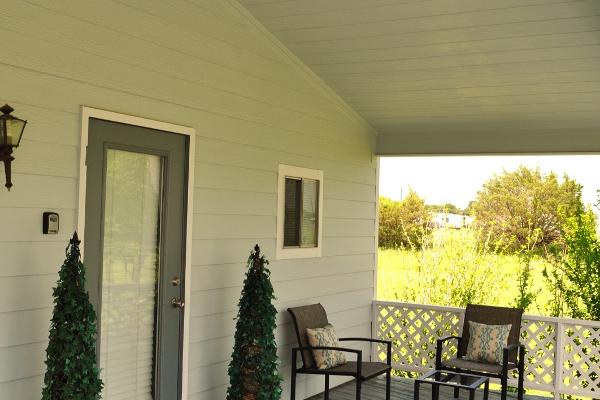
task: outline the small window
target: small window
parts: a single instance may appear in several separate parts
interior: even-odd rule
[[[280,165],[279,174],[279,198],[277,248],[277,258],[290,258],[317,257],[321,255],[321,217],[322,203],[322,171]]]

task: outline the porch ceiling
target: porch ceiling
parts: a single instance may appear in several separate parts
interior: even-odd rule
[[[600,1],[595,0],[303,0],[239,0],[256,18],[329,85],[379,132],[378,154],[560,151],[600,151],[600,22]]]

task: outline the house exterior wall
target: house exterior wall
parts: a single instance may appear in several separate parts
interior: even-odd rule
[[[279,315],[276,336],[285,377],[289,377],[290,347],[295,341],[285,308],[319,301],[324,304],[341,335],[370,335],[376,249],[376,160],[373,156],[374,138],[373,131],[239,6],[230,0],[128,0],[84,1],[4,0],[0,17],[3,46],[0,62],[0,102],[12,104],[16,115],[29,121],[20,147],[15,152],[12,192],[0,191],[0,217],[3,221],[0,242],[0,399],[29,400],[40,399],[51,306],[51,294],[68,239],[77,224],[80,130],[82,105],[188,126],[196,128],[192,266],[188,399],[223,399],[228,381],[227,365],[233,344],[235,315],[248,252],[258,242],[270,259]],[[274,260],[276,236],[277,173],[279,163],[324,170],[323,257],[311,259]],[[41,234],[41,212],[51,210],[60,213],[61,234],[47,237]],[[299,397],[322,391],[321,378],[299,379]],[[289,379],[285,380],[284,398],[289,396]]]

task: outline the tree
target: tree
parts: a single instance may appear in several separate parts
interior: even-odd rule
[[[401,201],[393,201],[384,197],[380,197],[379,222],[379,246],[387,248],[407,248],[420,249],[425,238],[431,233],[430,222],[430,215],[426,208],[424,200],[414,191],[411,189],[406,197]]]
[[[266,266],[268,262],[264,256],[260,254],[260,247],[256,245],[250,255],[247,264],[248,268],[240,300],[237,318],[234,349],[228,371],[230,379],[230,385],[227,391],[227,400],[279,400],[281,395],[281,378],[278,373],[277,350],[274,334],[276,326],[276,310],[272,303],[275,298],[273,289],[270,279],[270,272]]]
[[[96,315],[85,287],[85,269],[83,264],[80,260],[79,240],[75,232],[67,248],[65,260],[59,272],[59,281],[53,291],[54,307],[49,337],[49,341],[46,352],[47,356],[46,361],[47,370],[45,375],[42,396],[42,400],[99,400],[103,384],[99,377],[99,370],[96,364]]]
[[[538,169],[533,170],[522,166],[513,172],[505,171],[486,182],[471,206],[476,225],[487,233],[494,242],[497,249],[518,253],[528,248],[535,252],[541,253],[543,249],[552,244],[561,244],[563,240],[562,234],[564,224],[568,218],[574,216],[582,205],[580,194],[581,186],[565,175],[560,183],[555,173],[545,175]],[[535,237],[535,241],[531,243],[531,237]]]

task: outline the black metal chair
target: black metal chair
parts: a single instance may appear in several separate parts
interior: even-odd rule
[[[323,327],[329,323],[325,310],[321,304],[314,304],[300,307],[291,308],[287,310],[292,316],[299,346],[292,349],[291,394],[291,400],[295,400],[296,382],[296,374],[302,374],[325,375],[325,400],[329,400],[329,376],[349,376],[354,377],[356,384],[356,400],[361,400],[361,385],[365,381],[385,373],[386,377],[386,400],[390,400],[391,368],[391,341],[368,338],[339,338],[339,341],[363,341],[387,344],[387,363],[363,361],[362,350],[338,347],[311,347],[308,341],[306,330]],[[320,350],[336,350],[356,354],[357,359],[329,369],[318,369],[315,364],[312,353],[313,349]],[[299,351],[301,354],[303,367],[297,368],[297,355]]]
[[[500,379],[501,385],[501,399],[506,400],[509,374],[514,369],[518,369],[518,399],[523,400],[524,368],[525,348],[519,341],[523,310],[521,309],[468,304],[466,310],[461,337],[451,336],[437,340],[436,359],[436,370],[463,372]],[[491,325],[506,325],[511,324],[511,330],[509,334],[507,346],[503,350],[503,356],[500,364],[489,363],[465,359],[469,338],[469,321]],[[458,348],[457,357],[446,360],[442,360],[443,349],[444,343],[451,339],[458,339]],[[459,394],[459,389],[455,387],[454,394],[455,399]]]

